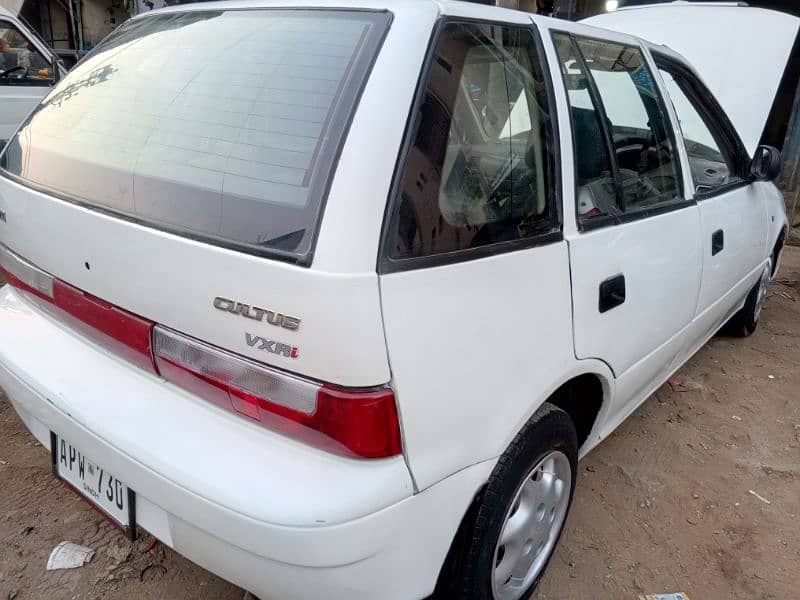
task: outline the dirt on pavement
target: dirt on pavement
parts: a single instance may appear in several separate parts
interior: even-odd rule
[[[772,286],[758,331],[746,340],[717,336],[674,376],[675,389],[666,384],[581,463],[575,501],[562,540],[534,599],[635,599],[640,592],[687,592],[691,600],[800,599],[800,307],[800,248],[788,248],[777,280]],[[51,599],[241,599],[245,592],[198,567],[160,544],[147,552],[151,538],[145,534],[133,545],[77,496],[52,479],[48,454],[29,434],[5,399],[0,398],[0,600]],[[70,571],[45,571],[49,551],[64,539],[94,548],[98,552],[90,564]]]

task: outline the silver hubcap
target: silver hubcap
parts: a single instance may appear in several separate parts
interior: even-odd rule
[[[494,600],[518,600],[541,572],[555,545],[567,512],[571,486],[571,465],[565,454],[559,451],[553,451],[547,455],[531,470],[518,489],[505,518],[494,554],[494,570],[492,584]]]
[[[764,305],[767,294],[771,270],[771,263],[768,263],[763,272],[760,280],[754,312],[754,320],[758,321]]]

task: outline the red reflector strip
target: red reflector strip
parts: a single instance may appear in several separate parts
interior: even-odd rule
[[[94,341],[133,363],[152,372],[156,371],[151,348],[151,340],[154,323],[89,295],[82,291],[59,280],[54,280],[54,305],[73,318],[68,324]]]
[[[155,366],[151,349],[151,340],[154,323],[89,295],[84,292],[57,279],[21,258],[4,246],[0,244],[0,271],[11,286],[37,297],[37,305],[71,327],[109,350],[142,368],[155,372]]]

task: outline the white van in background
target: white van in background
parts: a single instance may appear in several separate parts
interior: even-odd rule
[[[0,6],[0,150],[22,122],[52,88],[63,73],[56,55],[20,19]]]

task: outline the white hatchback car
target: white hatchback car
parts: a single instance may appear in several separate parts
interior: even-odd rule
[[[708,22],[706,11],[726,10],[726,32],[740,41],[724,57],[759,88],[749,94],[717,84],[718,101],[683,56],[628,34],[476,4],[421,0],[286,0],[278,4],[239,0],[166,9],[135,18],[115,32],[65,77],[12,138],[0,160],[0,264],[10,285],[0,289],[0,384],[29,430],[51,451],[53,473],[93,503],[132,539],[140,528],[206,568],[266,598],[409,599],[435,593],[448,598],[523,599],[539,579],[559,538],[575,490],[578,459],[602,440],[723,325],[744,336],[755,329],[787,226],[782,198],[773,183],[781,157],[758,142],[798,27],[796,18],[748,8],[669,7],[671,19]],[[607,26],[634,30],[652,20],[647,10],[607,19]],[[676,46],[695,35],[672,26]],[[702,46],[692,62],[707,66]],[[770,52],[758,52],[767,30]]]

